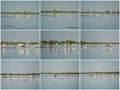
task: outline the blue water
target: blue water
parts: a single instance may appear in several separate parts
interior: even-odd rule
[[[15,76],[14,78],[11,76],[6,77],[8,78],[2,78],[1,81],[1,88],[4,89],[18,89],[16,90],[21,89],[39,89],[39,83],[40,85],[39,81],[39,77],[37,77],[29,78],[31,77],[26,75],[25,77],[25,75],[21,76],[17,75],[19,76]]]
[[[76,77],[72,78],[71,75],[65,75],[65,76],[62,74],[57,75],[57,77],[55,77],[55,76],[51,74],[52,75],[43,74],[41,77],[41,88],[44,89],[79,89],[79,76],[77,75]]]
[[[82,74],[81,77],[81,88],[84,89],[118,89],[119,87],[119,75],[116,75],[114,78],[111,74],[101,75],[103,74],[99,75],[101,74],[94,75],[90,77],[90,75],[88,74]]]
[[[41,48],[41,58],[44,59],[79,59],[79,46],[68,48],[64,47],[64,45],[59,45],[57,46],[56,46],[52,48],[47,47],[45,48]]]
[[[110,30],[114,29],[118,29],[119,27],[119,14],[112,14],[104,15],[106,14],[101,14],[95,15],[97,14],[90,14],[92,15],[88,14],[82,14],[81,17],[81,28],[84,29],[110,29],[108,30],[112,29]]]
[[[1,15],[1,28],[4,29],[13,29],[11,30],[22,29],[20,30],[24,29],[28,29],[37,30],[39,29],[39,14],[29,14],[31,15],[27,14],[29,15],[19,14],[13,14],[15,15],[9,14],[11,15],[5,14],[7,15]]]
[[[84,59],[118,59],[119,57],[119,45],[117,44],[116,46],[114,43],[113,47],[109,48],[106,47],[105,49],[104,47],[101,43],[101,45],[95,45],[95,47],[86,47],[83,45],[82,44],[81,51],[81,58]]]
[[[23,47],[19,48],[21,47],[15,48],[14,47],[9,45],[5,48],[2,48],[1,51],[1,58],[4,59],[38,59],[39,57],[39,48],[35,48],[32,46],[31,46],[27,48],[23,48],[25,47],[21,48]]]
[[[43,13],[41,16],[41,28],[44,29],[62,29],[75,30],[79,28],[79,14],[77,13],[70,14],[64,13],[56,14],[52,13],[52,15],[48,15],[48,13]]]
[[[97,44],[99,45],[95,45],[95,47],[85,47],[83,44],[81,47],[81,51],[78,49],[80,49],[80,45],[79,45],[75,47],[64,47],[64,45],[60,45],[52,47],[53,48],[45,47],[39,48],[35,48],[34,45],[32,45],[26,48],[13,48],[9,47],[3,48],[1,50],[1,55],[2,59],[37,59],[39,58],[52,60],[50,59],[68,59],[70,60],[83,58],[81,59],[118,59],[119,57],[119,46],[114,44],[113,47],[108,48],[103,46],[102,44]]]
[[[119,15],[117,14],[107,14],[109,15],[105,14],[81,14],[83,15],[76,13],[65,13],[57,14],[51,13],[49,16],[49,13],[44,13],[40,14],[35,14],[29,15],[17,14],[11,15],[13,14],[7,15],[9,14],[5,14],[1,16],[1,28],[4,29],[14,29],[12,30],[19,29],[31,29],[38,30],[40,28],[43,30],[50,29],[48,30],[60,29],[75,30],[82,29],[80,28],[85,29],[112,29],[110,30],[114,29],[118,29],[119,27]],[[78,22],[80,21],[81,23]]]

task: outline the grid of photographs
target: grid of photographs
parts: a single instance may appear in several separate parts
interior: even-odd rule
[[[8,89],[12,90],[14,89],[29,90],[27,89],[36,90],[48,89],[51,90],[83,90],[92,89],[99,90],[97,89],[112,90],[119,90],[119,1],[117,0],[113,1],[109,0],[104,1],[102,0],[97,1],[95,0],[56,0],[58,1],[52,0],[20,0],[16,1],[12,0],[2,0],[1,3],[1,52],[1,89],[7,90]]]

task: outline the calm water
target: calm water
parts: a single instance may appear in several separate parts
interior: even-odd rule
[[[10,46],[5,48],[2,48],[1,53],[2,60],[3,59],[38,59],[39,57],[39,56],[43,59],[80,59],[78,58],[87,59],[118,59],[119,57],[119,46],[114,44],[113,47],[108,48],[103,46],[103,45],[98,44],[100,45],[95,45],[95,47],[90,47],[92,46],[88,47],[90,46],[87,47],[83,45],[81,47],[81,51],[79,50],[79,46],[73,47],[67,48],[69,47],[65,47],[62,45],[55,46],[51,48],[45,46],[41,48],[35,48],[34,46],[30,46],[26,48],[11,48]]]
[[[119,27],[119,14],[108,14],[110,15],[104,14],[82,14],[81,17],[81,25],[82,29],[112,29],[110,30],[114,29],[118,29]]]
[[[9,14],[11,15],[5,14],[7,15],[2,15],[1,18],[1,25],[2,23],[1,28],[4,29],[22,29],[20,30],[25,29],[36,29],[36,31],[39,27],[39,14],[33,14],[35,15],[31,14],[30,15],[28,14],[29,15],[19,14],[13,14],[15,15]]]
[[[41,48],[41,58],[44,59],[78,59],[79,57],[79,46],[68,48],[67,48],[62,45],[57,45],[59,46],[56,46],[52,48],[48,48],[44,47],[46,48]]]
[[[110,74],[102,75],[99,74],[90,76],[89,74],[85,74],[81,75],[81,88],[86,89],[118,89],[119,87],[119,75],[116,75],[115,77]]]
[[[20,47],[22,48],[17,47],[16,49],[16,47],[14,48],[13,46],[9,45],[5,48],[2,48],[1,51],[1,55],[2,59],[38,59],[39,57],[39,48],[34,48],[34,46],[31,46],[27,48],[22,47],[24,48]]]
[[[2,78],[1,81],[1,85],[2,89],[38,89],[39,87],[39,77],[36,77],[30,78],[30,76],[25,75],[27,76],[23,75],[25,76],[20,75],[22,76],[19,75],[18,76],[14,76],[13,78],[13,76],[9,76],[6,78]]]
[[[85,47],[84,44],[81,48],[81,58],[84,59],[118,59],[119,57],[119,45],[113,45],[113,47],[109,48],[105,47],[102,45],[97,45],[94,47]]]
[[[2,15],[1,20],[2,26],[1,24],[2,29],[36,29],[36,30],[41,27],[41,28],[45,30],[46,29],[63,29],[76,30],[80,28],[85,29],[118,29],[119,27],[119,15],[117,14],[108,14],[110,15],[106,14],[83,14],[81,15],[77,13],[68,14],[68,13],[55,14],[51,13],[50,15],[47,13],[43,13],[42,15],[40,14],[25,15],[21,14],[9,15],[8,14]],[[81,18],[81,26],[79,23],[79,18]],[[38,17],[41,17],[41,23],[39,23],[40,18]]]
[[[49,13],[43,13],[41,17],[41,28],[44,29],[67,29],[71,30],[72,28],[72,30],[80,28],[79,27],[79,14],[78,13],[74,14],[76,13],[72,14],[63,13],[59,14],[53,14],[53,13],[50,15],[47,14]]]

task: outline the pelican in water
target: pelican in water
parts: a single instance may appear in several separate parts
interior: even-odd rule
[[[29,41],[28,41],[24,44],[20,44],[22,43],[17,44],[18,46],[23,47],[27,47],[29,45]]]
[[[1,48],[5,48],[6,47],[6,43],[2,43]]]

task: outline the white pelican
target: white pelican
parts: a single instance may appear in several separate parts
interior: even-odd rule
[[[29,41],[28,41],[24,44],[20,44],[22,43],[17,44],[18,46],[23,47],[27,47],[29,43]]]
[[[4,48],[6,47],[6,43],[2,43],[1,47]]]

